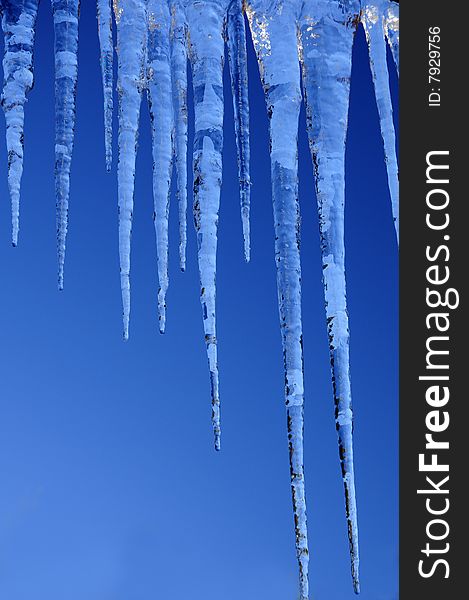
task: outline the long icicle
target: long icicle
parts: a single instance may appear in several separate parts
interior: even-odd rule
[[[27,0],[16,3],[5,3],[2,16],[2,27],[5,39],[3,66],[4,76],[3,90],[1,102],[5,114],[6,126],[6,137],[8,157],[8,183],[11,201],[12,219],[12,245],[16,246],[18,242],[20,193],[21,181],[23,171],[24,133],[24,107],[27,100],[27,95],[33,85],[33,53],[36,19],[39,0]]]
[[[224,45],[223,32],[226,7],[223,2],[216,0],[191,0],[187,7],[187,18],[190,40],[189,57],[192,65],[195,115],[195,131],[193,155],[194,183],[194,219],[197,235],[199,267],[204,328],[211,380],[212,422],[214,433],[215,450],[220,450],[220,407],[217,353],[216,322],[216,262],[218,217],[222,176],[223,116],[223,81]]]
[[[249,118],[248,81],[247,60],[246,35],[242,0],[231,0],[227,15],[227,37],[228,55],[231,79],[235,125],[240,193],[241,212],[244,242],[244,253],[246,262],[250,261],[250,165]]]
[[[246,8],[260,67],[270,123],[272,193],[275,231],[275,256],[277,271],[278,300],[283,349],[285,376],[285,397],[287,416],[290,470],[296,541],[296,549],[299,571],[300,600],[307,600],[309,596],[308,573],[309,556],[308,545],[303,457],[303,414],[304,392],[301,305],[300,225],[298,193],[298,167],[297,146],[298,122],[301,100],[300,77],[297,48],[297,14],[299,3],[292,0],[285,0],[282,5],[282,12],[278,12],[274,5],[261,0],[252,0]]]
[[[179,262],[181,271],[185,271],[186,265],[187,223],[187,158],[188,136],[187,79],[187,28],[182,0],[175,0],[171,5],[171,30],[170,34],[173,96],[173,106],[175,125],[174,150],[177,179],[177,190],[179,221]]]
[[[353,585],[355,593],[359,593],[359,551],[352,436],[353,430],[353,421],[349,363],[349,330],[346,300],[344,226],[345,182],[345,148],[348,114],[353,40],[359,13],[358,1],[350,0],[346,2],[305,0],[300,25],[301,53],[306,104],[307,128],[315,176],[318,207],[327,323],[332,374],[336,427],[338,435],[340,461],[344,485]]]
[[[105,154],[106,162],[106,170],[109,172],[112,166],[112,130],[113,108],[113,44],[112,21],[112,13],[111,0],[97,0],[98,31],[100,47],[100,59],[102,78],[104,105]]]
[[[394,125],[386,53],[386,44],[384,28],[384,7],[387,0],[375,0],[367,2],[363,8],[362,17],[369,48],[371,70],[372,74],[383,142],[389,189],[391,199],[393,219],[398,243],[399,241],[399,182]]]
[[[123,310],[124,339],[128,339],[129,333],[130,303],[130,253],[134,196],[135,167],[141,99],[142,92],[145,87],[145,74],[144,70],[146,41],[146,0],[115,0],[114,6],[117,29],[118,81],[119,115],[118,147],[119,151],[118,166],[119,245],[121,287]]]
[[[388,0],[387,6],[385,9],[385,17],[384,24],[386,37],[390,46],[398,75],[399,75],[399,4],[393,0]]]
[[[156,235],[159,287],[158,298],[159,329],[162,334],[165,330],[166,314],[166,293],[169,285],[168,268],[168,224],[172,167],[173,138],[172,79],[169,35],[170,31],[170,15],[167,0],[147,0],[147,28],[147,73],[148,97],[152,127],[154,219]]]
[[[63,290],[65,252],[68,223],[68,217],[71,163],[73,147],[76,110],[76,93],[78,62],[78,32],[79,0],[51,0],[54,23],[55,41],[55,180],[57,237],[58,261],[58,284],[59,290]]]

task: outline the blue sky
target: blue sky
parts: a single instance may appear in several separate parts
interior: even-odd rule
[[[72,169],[70,217],[64,292],[56,290],[55,206],[53,172],[53,39],[49,2],[40,3],[35,59],[36,82],[27,106],[19,247],[11,248],[5,142],[0,144],[0,259],[2,332],[0,346],[0,596],[11,600],[135,600],[190,598],[196,600],[283,600],[296,597],[297,581],[283,394],[282,354],[277,310],[267,122],[256,62],[250,45],[250,82],[252,170],[252,263],[244,264],[229,81],[225,78],[226,99],[224,173],[220,216],[218,266],[218,327],[222,409],[223,451],[215,454],[212,444],[209,379],[203,338],[194,229],[189,213],[187,273],[178,270],[176,204],[171,213],[170,283],[166,335],[159,335],[156,310],[157,273],[152,211],[150,125],[146,105],[142,111],[132,245],[132,308],[130,341],[123,343],[118,255],[116,170],[105,173],[101,83],[94,3],[82,2],[76,138]],[[382,148],[363,31],[356,36],[347,156],[346,237],[358,502],[363,600],[397,599],[398,527],[397,253]],[[338,457],[322,289],[317,212],[304,116],[301,112],[299,154],[302,221],[303,309],[306,399],[305,418],[305,461],[311,558],[310,581],[314,600],[347,600],[352,598],[342,484]],[[392,71],[392,89],[396,100],[398,83]],[[4,119],[0,117],[0,139],[4,139]]]

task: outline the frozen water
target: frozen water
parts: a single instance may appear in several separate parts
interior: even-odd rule
[[[344,244],[345,156],[353,42],[356,29],[362,22],[367,38],[396,232],[399,236],[398,167],[386,52],[388,43],[399,73],[399,4],[391,0],[152,0],[112,0],[96,0],[104,103],[105,163],[108,171],[112,166],[113,76],[113,27],[117,31],[118,167],[119,248],[124,338],[129,336],[131,240],[136,156],[142,95],[148,98],[152,128],[154,214],[157,253],[159,329],[166,331],[166,294],[169,283],[168,254],[169,245],[168,222],[173,160],[176,172],[179,221],[179,268],[186,269],[187,160],[188,154],[188,67],[192,75],[194,104],[193,188],[193,210],[197,241],[202,314],[211,385],[212,422],[216,449],[220,449],[220,402],[216,323],[216,266],[222,167],[224,102],[223,74],[226,43],[231,80],[245,258],[249,262],[251,251],[249,215],[251,194],[246,34],[246,15],[258,60],[269,120],[272,192],[279,315],[285,374],[285,396],[293,507],[301,600],[309,598],[308,568],[309,558],[303,456],[303,418],[304,394],[301,299],[300,226],[297,142],[300,109],[304,94],[308,134],[315,177],[327,325],[341,469],[343,479],[354,591],[359,592],[359,553],[352,436],[353,425]],[[12,206],[13,244],[18,240],[20,183],[23,167],[24,104],[33,82],[33,48],[38,0],[0,1],[5,46],[2,106],[5,114],[8,157],[8,180]],[[55,35],[55,95],[56,117],[55,163],[59,288],[63,288],[63,281],[75,115],[77,75],[79,0],[51,0]]]

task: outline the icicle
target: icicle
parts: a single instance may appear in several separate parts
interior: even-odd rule
[[[355,491],[352,436],[353,422],[349,366],[349,331],[346,301],[344,229],[345,175],[345,148],[348,113],[353,39],[360,8],[357,0],[342,2],[323,0],[305,0],[300,21],[300,49],[302,61],[308,133],[315,174],[319,218],[325,300],[331,362],[336,424],[339,442],[339,452],[345,491],[346,506],[353,584],[355,592],[359,593],[359,556],[357,514]]]
[[[173,96],[173,103],[175,122],[175,131],[174,150],[177,175],[177,192],[179,211],[179,257],[181,270],[185,271],[186,261],[186,247],[187,241],[186,224],[187,202],[187,156],[188,134],[187,85],[187,30],[182,0],[177,0],[171,3],[171,13],[172,17],[171,28],[171,53]]]
[[[222,177],[223,113],[223,82],[224,42],[223,33],[227,2],[218,0],[190,0],[186,10],[190,41],[189,56],[192,65],[195,113],[195,132],[193,158],[194,178],[194,218],[197,235],[198,249],[198,257],[205,338],[208,356],[211,381],[212,417],[216,450],[220,450],[220,408],[217,353],[215,297],[216,260],[218,215]]]
[[[227,38],[228,54],[231,78],[238,162],[238,169],[240,184],[240,191],[241,211],[244,241],[244,251],[246,262],[250,261],[250,173],[249,164],[250,156],[249,133],[249,111],[247,57],[245,24],[242,0],[231,0],[228,10],[227,19]]]
[[[130,310],[130,252],[134,190],[135,168],[141,95],[145,85],[145,75],[144,71],[146,40],[146,0],[114,0],[114,7],[117,32],[119,119],[118,146],[119,150],[118,171],[119,240],[120,270],[123,311],[124,339],[128,339]]]
[[[112,15],[111,0],[97,0],[98,31],[100,46],[100,59],[102,75],[104,102],[105,153],[106,159],[106,170],[109,172],[112,166],[112,128],[113,106],[113,46],[112,23]]]
[[[4,57],[3,61],[4,81],[1,102],[5,114],[6,124],[6,137],[8,156],[8,181],[12,211],[12,243],[15,247],[18,241],[20,190],[23,167],[23,158],[24,106],[26,102],[28,93],[33,85],[33,52],[36,18],[39,0],[24,0],[14,3],[7,1],[1,9],[2,15],[2,27],[5,38]]]
[[[387,7],[385,10],[385,17],[384,24],[386,37],[390,46],[398,74],[399,76],[399,3],[389,0]]]
[[[386,0],[375,0],[367,2],[363,8],[363,22],[369,47],[370,62],[381,129],[384,145],[384,150],[393,217],[397,238],[399,242],[399,184],[395,134],[394,130],[392,105],[389,82],[389,76],[386,55],[386,45],[384,27],[384,7],[387,2]]]
[[[78,58],[78,30],[79,0],[51,0],[54,23],[55,43],[55,184],[57,219],[58,275],[58,286],[61,291],[63,286],[65,251],[66,237],[67,233],[71,161],[72,157],[76,107],[76,93]]]
[[[278,299],[283,347],[285,375],[285,396],[287,415],[291,480],[301,600],[308,600],[308,567],[309,559],[307,531],[303,455],[303,409],[304,395],[302,339],[301,300],[300,231],[297,173],[298,169],[297,145],[298,120],[301,101],[300,76],[297,48],[297,20],[300,3],[294,0],[285,0],[279,5],[263,0],[250,0],[246,9],[260,66],[270,123],[271,165],[275,235],[275,255],[277,270]]]
[[[170,15],[167,0],[147,0],[148,21],[147,46],[147,74],[148,96],[152,126],[153,150],[153,177],[154,217],[157,245],[159,287],[158,298],[159,329],[162,334],[165,330],[166,310],[166,302],[165,298],[169,283],[168,272],[168,222],[172,166],[173,134],[172,85],[170,47],[169,35],[170,31]]]

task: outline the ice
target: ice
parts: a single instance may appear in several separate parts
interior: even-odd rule
[[[175,124],[174,155],[177,174],[177,189],[179,220],[179,260],[180,268],[183,272],[186,266],[187,224],[187,163],[188,129],[187,86],[187,29],[184,6],[182,0],[171,2],[171,29],[170,33],[172,76],[174,120]]]
[[[194,219],[197,235],[198,259],[201,289],[200,296],[211,383],[212,421],[214,433],[215,449],[220,450],[220,411],[219,380],[217,356],[216,317],[216,262],[218,218],[222,177],[223,118],[224,109],[223,88],[224,42],[224,26],[228,0],[191,0],[187,2],[186,11],[190,43],[189,54],[192,70],[195,119],[195,129],[193,155],[194,183]]]
[[[98,31],[100,46],[100,57],[102,76],[104,103],[105,154],[106,170],[110,172],[112,165],[112,129],[113,107],[113,52],[112,11],[111,0],[97,0]]]
[[[19,0],[15,2],[6,2],[0,6],[5,43],[3,63],[4,79],[1,103],[5,114],[6,124],[6,138],[8,157],[8,183],[11,201],[12,213],[12,243],[14,247],[18,244],[19,222],[20,187],[23,169],[24,131],[24,109],[28,93],[33,85],[33,51],[36,19],[39,0]]]
[[[277,269],[277,288],[285,373],[285,400],[286,404],[291,483],[295,527],[296,549],[299,568],[300,600],[308,599],[308,565],[309,561],[303,457],[303,411],[304,395],[301,306],[300,221],[298,195],[298,164],[297,149],[298,121],[301,102],[300,75],[297,47],[297,24],[301,2],[293,0],[274,2],[263,0],[250,0],[247,6],[247,14],[260,67],[270,124],[271,173],[275,236],[275,257]]]
[[[389,0],[385,8],[384,17],[385,34],[391,49],[398,75],[399,73],[399,3]]]
[[[352,434],[353,429],[349,355],[349,329],[346,299],[344,227],[345,185],[345,147],[347,128],[353,40],[360,8],[358,1],[352,0],[333,2],[326,0],[305,0],[300,21],[300,44],[306,107],[307,128],[314,171],[318,206],[326,313],[331,363],[336,425],[339,442],[339,453],[344,485],[353,583],[355,592],[359,593],[359,557],[357,513],[355,491]]]
[[[158,295],[159,332],[164,333],[166,318],[166,293],[169,285],[168,268],[168,227],[173,151],[173,118],[170,40],[170,14],[168,2],[160,0],[147,0],[147,48],[146,65],[148,97],[152,127],[154,219],[156,236],[159,286]]]
[[[380,127],[384,145],[384,151],[394,224],[398,242],[399,240],[399,182],[393,114],[386,54],[385,23],[385,12],[389,4],[388,0],[374,0],[363,5],[362,12],[363,22],[369,47],[370,63],[374,84],[376,100],[380,122]]]
[[[220,447],[220,403],[216,324],[216,268],[222,165],[224,104],[223,75],[226,42],[231,81],[245,259],[250,260],[250,168],[248,74],[245,20],[247,14],[259,66],[269,120],[271,170],[278,300],[285,375],[285,398],[300,600],[309,599],[308,567],[309,560],[303,456],[304,400],[301,299],[300,212],[298,193],[298,127],[303,87],[308,134],[315,179],[335,417],[344,490],[354,591],[359,592],[359,547],[352,436],[353,427],[344,244],[345,157],[353,42],[356,29],[361,20],[365,29],[382,136],[395,229],[398,237],[398,166],[387,60],[387,42],[399,73],[399,3],[387,0],[111,0],[97,0],[98,26],[104,102],[105,160],[108,172],[112,165],[113,77],[113,8],[117,32],[118,164],[119,249],[124,338],[129,336],[131,243],[135,169],[142,93],[147,92],[152,130],[154,219],[157,251],[159,329],[164,333],[166,320],[166,294],[169,283],[169,209],[173,160],[176,172],[179,221],[179,267],[186,269],[187,158],[188,148],[188,63],[192,73],[195,126],[193,153],[193,209],[196,234],[204,333],[211,381],[212,423],[217,451]],[[24,103],[33,83],[32,56],[38,0],[0,1],[5,44],[2,106],[5,113],[8,157],[8,180],[12,206],[13,244],[17,244],[20,184],[23,167]],[[55,169],[59,271],[59,289],[63,288],[63,278],[75,117],[79,0],[52,0],[55,37],[55,92],[56,112]]]
[[[79,0],[51,0],[54,24],[55,40],[55,182],[58,261],[58,287],[62,291],[64,280],[64,268],[69,204],[70,182],[70,176],[74,136],[76,109],[76,93],[78,66],[78,30]]]
[[[242,224],[243,229],[245,261],[249,262],[250,258],[250,168],[249,115],[248,79],[245,23],[242,0],[231,0],[228,10],[227,19],[227,36],[228,55],[231,78],[237,150]]]
[[[146,54],[147,19],[146,0],[115,0],[114,4],[115,18],[117,26],[118,85],[119,110],[118,150],[119,154],[118,165],[119,244],[121,289],[123,306],[123,330],[124,339],[128,339],[129,333],[130,305],[130,254],[134,192],[135,167],[141,99],[142,92],[146,86],[145,62]]]

